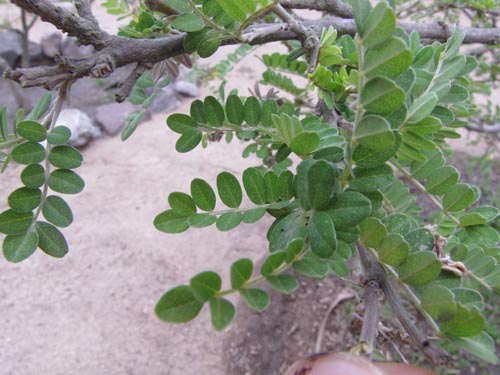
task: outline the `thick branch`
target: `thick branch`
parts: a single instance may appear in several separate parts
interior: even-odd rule
[[[82,18],[71,12],[63,8],[57,6],[46,0],[11,0],[11,2],[23,9],[39,16],[44,21],[52,24],[59,29],[69,34],[68,35],[77,37],[82,44],[87,45],[92,45],[98,50],[107,46],[111,40],[111,36],[107,33],[99,28],[97,22],[93,16],[89,16],[90,9],[85,4],[86,0],[80,1],[76,1],[77,10],[86,16]]]
[[[283,0],[279,2],[286,8],[303,9],[312,9],[327,12],[333,15],[343,18],[353,18],[352,8],[343,2],[339,0]]]

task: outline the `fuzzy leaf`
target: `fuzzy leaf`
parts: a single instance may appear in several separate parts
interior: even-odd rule
[[[195,318],[199,313],[204,304],[198,301],[195,297],[190,287],[188,286],[179,286],[170,290],[163,295],[155,306],[155,313],[160,320],[172,323],[185,323]]]

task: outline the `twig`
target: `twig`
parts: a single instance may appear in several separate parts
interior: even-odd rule
[[[355,293],[353,291],[344,289],[337,296],[328,309],[324,316],[319,328],[315,346],[315,353],[319,353],[322,352],[322,345],[324,338],[326,327],[330,316],[334,310],[338,305],[344,301],[355,297]]]
[[[363,298],[365,309],[361,333],[359,341],[363,349],[361,354],[371,360],[374,344],[377,336],[379,317],[379,300],[382,293],[378,280],[373,279],[366,282]]]
[[[283,0],[279,2],[286,8],[303,9],[311,9],[322,10],[328,13],[339,17],[346,18],[353,18],[352,8],[343,2],[338,0],[317,0],[313,1],[309,0]]]

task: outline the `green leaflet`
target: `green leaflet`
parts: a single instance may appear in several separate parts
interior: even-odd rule
[[[22,164],[26,164],[39,163],[43,161],[45,157],[45,148],[38,143],[32,142],[24,142],[14,147],[10,155],[15,162]]]
[[[76,194],[82,191],[85,185],[84,181],[79,175],[72,171],[67,169],[58,169],[51,172],[48,181],[48,185],[53,191],[65,194]]]
[[[486,326],[486,320],[476,308],[469,309],[458,303],[457,308],[457,313],[453,319],[443,322],[440,325],[441,330],[445,335],[449,335],[461,337],[477,336]]]
[[[45,128],[40,124],[38,122],[29,120],[25,120],[18,123],[16,127],[16,131],[18,135],[24,138],[29,141],[36,142],[41,142],[45,140],[47,136],[47,132]]]
[[[171,114],[167,119],[167,126],[173,131],[180,134],[192,133],[196,131],[197,126],[197,122],[193,119],[196,117],[191,114],[191,117],[187,115],[183,114]],[[193,110],[194,101],[191,108],[192,112]],[[205,122],[204,118],[200,120],[204,120],[199,122]]]
[[[217,126],[221,126],[225,119],[225,115],[224,110],[222,106],[216,98],[212,96],[207,96],[203,102],[204,106],[204,111],[207,121],[210,125]]]
[[[239,291],[246,304],[252,309],[258,312],[262,312],[269,306],[270,300],[269,295],[264,291],[259,289],[253,288],[246,288]]]
[[[227,172],[221,172],[217,177],[217,188],[222,202],[227,206],[231,208],[238,208],[242,201],[242,192],[241,187],[237,179],[231,174]]]
[[[361,103],[365,108],[367,110],[373,113],[382,115],[391,113],[403,104],[405,99],[405,92],[391,80],[384,77],[377,76],[366,82],[361,92]]]
[[[174,211],[180,215],[187,216],[196,213],[196,207],[193,199],[187,194],[180,192],[174,192],[169,194],[168,198],[168,202],[173,211]]]
[[[197,131],[193,131],[195,132],[186,133],[181,136],[177,141],[175,145],[175,148],[177,152],[181,153],[185,153],[190,151],[197,147],[200,142],[201,142],[202,138],[202,133]]]
[[[450,341],[458,347],[471,353],[477,356],[490,363],[497,365],[499,362],[496,352],[495,344],[492,338],[486,333],[483,331],[478,334],[479,335],[467,337],[458,337],[449,335],[447,336]]]
[[[80,152],[76,149],[70,146],[64,145],[51,147],[48,158],[50,163],[57,168],[70,169],[78,168],[82,164],[83,158]]]
[[[178,214],[178,213],[172,210],[167,210],[157,215],[154,220],[154,225],[158,230],[163,232],[172,234],[184,232],[189,228],[189,224],[188,219],[186,216]]]
[[[20,213],[10,209],[0,213],[0,232],[8,235],[13,234],[20,234],[24,233],[29,229],[32,224],[33,217],[33,213],[31,212]]]
[[[378,218],[373,217],[369,217],[360,224],[361,235],[360,240],[363,245],[367,247],[373,248],[377,248],[382,240],[386,237],[387,233],[387,229]]]
[[[286,257],[286,253],[283,251],[277,251],[272,253],[266,258],[266,259],[263,264],[260,271],[261,273],[264,277],[268,277],[274,274],[285,261]]]
[[[172,323],[185,323],[195,318],[198,314],[203,306],[203,303],[198,301],[195,297],[190,287],[188,286],[179,286],[170,290],[163,295],[155,306],[155,313],[160,320]]]
[[[435,107],[438,101],[438,96],[434,93],[428,93],[428,94],[421,96],[414,100],[414,102],[409,106],[407,117],[407,121],[412,122],[418,122],[422,120],[431,114]]]
[[[2,248],[4,256],[8,261],[16,263],[26,259],[34,253],[38,246],[38,234],[35,230],[31,230],[25,233],[12,235],[7,235],[4,240]]]
[[[411,253],[408,257],[398,268],[399,278],[407,284],[414,286],[424,286],[437,278],[441,270],[441,263],[437,258],[436,254],[430,251],[422,251]]]
[[[42,213],[46,220],[54,225],[62,228],[67,227],[72,223],[73,219],[73,215],[71,210],[68,204],[60,197],[51,195],[47,197],[42,207]]]
[[[210,310],[211,316],[211,322],[213,327],[218,331],[220,331],[227,327],[231,323],[234,318],[235,314],[235,309],[233,304],[228,300],[224,298],[212,298],[209,303]]]
[[[330,257],[337,247],[337,234],[335,228],[334,222],[329,214],[325,212],[320,212],[318,211],[313,214],[309,220],[308,225],[308,236],[311,246],[312,252],[320,257]]]
[[[192,180],[191,185],[191,195],[195,203],[201,210],[206,211],[210,211],[214,210],[216,202],[216,197],[214,192],[211,186],[205,181],[199,178]]]
[[[15,211],[21,213],[29,213],[39,205],[41,200],[42,193],[40,189],[34,189],[23,187],[13,191],[8,197],[8,203],[11,208]]]
[[[328,264],[315,257],[311,256],[307,256],[293,263],[293,269],[297,272],[305,276],[315,278],[320,280],[325,278],[330,272],[330,268]]]
[[[352,191],[347,191],[349,192],[336,193],[331,201],[328,211],[326,211],[333,221],[334,225],[337,229],[342,228],[347,228],[355,226],[361,223],[370,214],[372,209],[370,200],[361,193]]]
[[[308,200],[312,208],[316,210],[324,210],[328,208],[330,200],[334,193],[335,173],[332,164],[323,160],[314,162],[308,170],[307,175],[307,188]]]
[[[373,150],[387,150],[392,148],[395,141],[395,137],[387,120],[382,117],[373,115],[368,115],[363,117],[354,130],[354,138],[359,144]]]
[[[384,42],[391,37],[395,29],[396,23],[396,18],[393,10],[388,5],[386,2],[379,2],[366,18],[365,24],[364,25],[360,32],[362,39],[363,45],[367,47],[373,47]]]
[[[466,208],[470,206],[476,199],[474,192],[474,190],[470,185],[466,184],[459,183],[450,188],[448,192],[444,195],[443,200],[443,208],[450,212],[456,212],[461,211]]]
[[[456,306],[454,295],[447,287],[439,285],[434,285],[425,289],[425,291],[421,299],[421,305],[431,316],[434,319],[441,322],[448,321],[455,317],[457,310],[457,304]]]
[[[309,132],[305,131],[298,134],[293,138],[290,144],[291,150],[296,154],[302,157],[304,157],[312,152],[319,146],[320,142],[320,138],[317,132]]]
[[[256,168],[251,167],[246,169],[243,173],[243,178],[242,176],[243,183],[246,193],[251,201],[256,204],[264,204],[266,201],[266,186],[265,182],[264,177]]]
[[[356,167],[353,171],[354,175],[353,179],[349,181],[349,184],[352,189],[362,192],[370,192],[382,189],[389,185],[395,179],[393,171],[389,166],[385,164],[375,168],[366,168]]]
[[[67,254],[68,250],[68,245],[64,236],[56,227],[48,223],[37,221],[35,226],[38,234],[39,240],[38,247],[47,254],[54,257],[59,258],[63,257]]]
[[[216,272],[210,271],[202,272],[191,278],[190,283],[191,290],[196,299],[197,299],[201,302],[207,301],[218,292],[220,291],[222,285],[222,281],[220,277]]]
[[[180,31],[191,32],[195,32],[203,29],[205,25],[203,20],[195,13],[184,13],[177,17],[172,23],[172,27]]]
[[[400,264],[408,257],[410,249],[408,244],[400,234],[391,233],[384,238],[381,243],[377,249],[379,256],[380,261],[386,264],[393,266],[397,266]]]
[[[408,69],[411,64],[413,57],[411,52],[401,38],[392,37],[385,42],[385,43],[367,51],[365,57],[363,69],[367,77],[378,75],[395,78]]]
[[[240,98],[236,95],[231,95],[227,97],[226,105],[226,109],[225,107],[227,117],[229,122],[236,125],[241,125],[244,119],[244,112],[243,114],[244,108],[243,103]]]
[[[231,265],[230,274],[231,281],[231,285],[233,289],[239,289],[243,287],[250,278],[253,272],[253,262],[247,258],[243,258],[236,261]]]
[[[214,215],[206,214],[194,214],[190,216],[189,215],[188,222],[190,227],[197,228],[201,228],[209,226],[215,223],[217,219],[218,218]]]
[[[228,213],[221,214],[217,220],[216,225],[217,229],[221,231],[227,231],[231,230],[235,228],[241,223],[242,219],[242,214],[239,212],[228,212]]]
[[[270,286],[276,291],[280,293],[289,294],[299,288],[299,284],[296,278],[291,275],[283,274],[277,275],[267,277],[266,279]]]

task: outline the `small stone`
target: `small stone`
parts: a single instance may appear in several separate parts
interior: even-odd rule
[[[184,96],[191,97],[197,97],[199,94],[199,89],[196,83],[191,82],[182,80],[176,80],[174,84],[174,88],[176,92]]]
[[[71,137],[68,144],[78,147],[82,147],[88,144],[92,140],[101,136],[101,130],[94,121],[84,112],[78,109],[70,108],[61,111],[57,121],[57,125],[64,125],[71,129]]]
[[[150,108],[153,113],[165,113],[177,109],[181,104],[180,97],[177,93],[177,90],[170,85],[169,85],[158,91],[155,99],[152,104]]]
[[[20,61],[22,53],[21,42],[21,37],[20,33],[12,30],[7,31],[0,33],[0,56],[8,63],[10,67],[14,67],[18,61]],[[29,41],[29,48],[28,46],[29,55],[31,59],[37,59],[41,54],[41,47],[37,44]]]
[[[137,109],[137,107],[128,102],[118,103],[115,102],[111,103],[98,106],[96,110],[96,119],[103,129],[107,134],[113,136],[121,132],[125,124],[125,119],[128,114]]]

